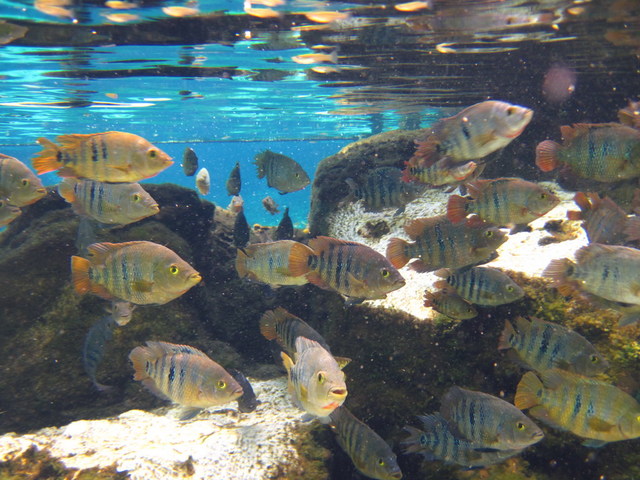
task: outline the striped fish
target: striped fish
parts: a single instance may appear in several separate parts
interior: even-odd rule
[[[188,419],[201,409],[224,404],[239,398],[243,393],[242,388],[226,370],[201,351],[191,346],[174,344],[165,342],[147,341],[145,346],[139,346],[133,349],[129,356],[135,371],[134,380],[141,381],[144,386],[157,396],[168,399],[187,408],[180,419]]]
[[[515,397],[515,406],[521,409],[530,409],[529,413],[552,427],[568,431],[590,440],[584,445],[593,446],[600,446],[604,443],[636,438],[640,437],[640,404],[632,397],[614,386],[601,381],[557,369],[552,369],[541,373],[540,379],[532,372],[527,372],[518,385]]]
[[[37,139],[44,149],[31,161],[36,173],[41,174],[57,170],[58,176],[83,178],[106,182],[134,182],[154,176],[174,163],[170,156],[141,137],[132,133],[111,131],[102,133],[61,135],[57,137],[60,146],[45,138]]]
[[[512,349],[519,363],[524,364],[527,368],[540,372],[554,368],[565,370],[587,376],[595,376],[605,371],[608,367],[608,362],[595,348],[592,344],[578,333],[563,326],[534,318],[529,321],[521,317],[516,317],[515,322],[517,329],[507,320],[499,341],[498,350]]]
[[[290,356],[295,355],[295,342],[298,337],[303,337],[315,341],[329,352],[332,351],[322,336],[302,319],[290,313],[282,307],[279,307],[274,310],[269,310],[264,313],[260,320],[260,330],[263,336],[268,340],[275,340],[286,352]]]
[[[460,268],[470,265],[488,262],[497,256],[496,249],[507,240],[506,235],[496,227],[477,218],[472,218],[461,224],[453,224],[444,216],[438,216],[427,218],[418,218],[405,225],[405,232],[415,242],[409,242],[399,238],[393,238],[389,241],[386,252],[387,257],[393,266],[400,268],[407,264],[412,257],[417,259],[409,265],[411,269],[420,272],[434,271],[440,268]]]
[[[309,245],[311,251],[290,260],[290,270],[293,275],[305,274],[308,281],[322,288],[334,290],[347,297],[352,303],[365,299],[385,298],[387,293],[399,289],[406,283],[400,274],[386,258],[368,246],[355,242],[320,236],[310,240]]]
[[[23,163],[17,159],[6,155],[0,154],[0,198],[5,198],[9,204],[18,207],[26,206],[35,202],[41,198],[46,194],[46,190],[43,186],[39,178]]]
[[[454,271],[447,269],[438,270],[434,273],[443,279],[434,283],[434,287],[439,288],[451,287],[464,299],[476,305],[497,306],[517,301],[524,296],[524,291],[508,276],[499,270],[489,267],[472,267],[467,269]]]
[[[411,435],[402,442],[406,453],[420,453],[428,460],[440,460],[446,463],[460,465],[467,468],[478,468],[499,463],[511,457],[520,453],[523,449],[505,450],[488,450],[469,441],[455,436],[450,430],[447,421],[439,414],[424,416],[418,416],[423,425],[422,430],[411,426],[406,426],[405,430]]]
[[[433,187],[447,185],[457,185],[462,183],[473,175],[478,168],[478,164],[472,161],[467,162],[463,164],[453,164],[449,158],[444,158],[431,165],[427,166],[421,164],[417,165],[408,162],[403,174],[402,178],[405,182],[416,181]]]
[[[562,126],[561,130],[563,141],[562,145],[550,140],[543,141],[536,147],[536,165],[544,172],[551,171],[562,165],[566,166],[571,172],[579,177],[605,182],[613,182],[640,176],[640,131],[631,127],[614,123],[603,124],[576,124],[572,126]]]
[[[446,288],[435,292],[425,291],[424,296],[424,306],[428,308],[432,308],[439,313],[454,319],[462,320],[476,317],[478,313],[474,306],[462,298],[450,288]]]
[[[337,408],[342,405],[346,398],[348,392],[345,382],[345,376],[334,357],[318,343],[303,337],[297,337],[295,344],[295,363],[286,353],[282,352],[281,357],[288,374],[288,389],[294,404],[311,416],[318,417],[324,421]]]
[[[65,178],[58,186],[58,192],[65,200],[73,206],[73,211],[79,215],[89,217],[101,223],[106,224],[126,225],[135,222],[159,212],[158,203],[137,183],[121,183],[113,184],[73,178]]]
[[[303,285],[309,282],[301,272],[297,275],[292,275],[290,263],[292,255],[298,257],[313,253],[311,249],[305,245],[291,240],[281,240],[276,242],[252,244],[242,250],[238,249],[235,266],[240,277],[272,285]]]
[[[10,223],[22,213],[21,209],[15,206],[11,205],[7,199],[0,198],[0,228],[4,227]]]
[[[466,108],[454,116],[437,121],[426,140],[417,142],[418,147],[410,162],[415,165],[422,163],[430,165],[440,158],[447,157],[458,163],[470,160],[480,159],[504,147],[521,134],[532,118],[533,113],[531,109],[499,101],[484,101]]]
[[[145,241],[120,243],[94,243],[88,247],[88,259],[72,256],[72,280],[77,293],[84,294],[90,292],[108,300],[121,299],[138,305],[153,304],[164,304],[180,296],[201,280],[201,276],[186,262],[170,249],[161,245]]]
[[[114,320],[111,315],[106,315],[94,323],[89,330],[85,338],[83,346],[83,366],[92,383],[97,390],[103,392],[110,390],[112,387],[102,384],[97,381],[96,375],[97,369],[103,358],[106,346],[113,337],[113,332],[117,324]]]
[[[544,436],[540,428],[527,417],[517,408],[500,398],[481,392],[472,391],[455,386],[448,389],[441,399],[440,415],[447,421],[450,431],[456,436],[488,449],[506,450],[523,449],[541,440]]]
[[[471,198],[467,198],[457,195],[450,195],[447,206],[447,218],[454,223],[458,223],[464,220],[466,216],[473,213],[477,214],[484,220],[499,226],[507,226],[512,227],[525,225],[543,216],[558,204],[561,200],[555,194],[535,183],[516,178],[500,178],[489,180],[479,180],[465,184]]]
[[[382,167],[373,170],[366,175],[359,184],[350,178],[345,179],[350,189],[350,196],[363,201],[365,209],[374,211],[378,211],[387,208],[398,208],[398,213],[404,210],[405,205],[418,197],[423,190],[422,186],[407,183],[402,180],[402,172],[396,168],[390,167]]]
[[[284,155],[265,150],[255,156],[255,162],[258,178],[264,178],[266,175],[268,187],[276,188],[282,194],[298,191],[306,187],[310,182],[308,175],[296,161]]]
[[[344,405],[333,411],[330,415],[330,425],[342,449],[348,454],[358,471],[368,477],[381,480],[396,480],[402,478],[402,473],[397,463],[396,455],[385,441],[367,425],[355,417]]]

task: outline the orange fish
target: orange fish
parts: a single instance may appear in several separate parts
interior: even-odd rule
[[[60,177],[76,177],[105,182],[134,182],[154,176],[174,163],[170,156],[140,136],[131,133],[111,131],[102,133],[61,135],[57,137],[60,146],[45,138],[37,139],[44,149],[31,162],[38,175],[57,170]]]

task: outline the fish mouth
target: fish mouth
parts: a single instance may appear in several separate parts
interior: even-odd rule
[[[329,393],[331,397],[341,399],[346,397],[347,396],[347,392],[346,388],[332,388]]]
[[[189,280],[195,284],[199,283],[202,279],[202,276],[198,273],[194,273],[189,276]]]
[[[36,193],[44,195],[45,193],[46,195],[46,189],[44,188],[37,188],[35,191]]]
[[[159,205],[157,204],[154,204],[150,205],[150,210],[157,212],[155,213],[159,212],[160,208],[159,210]]]
[[[393,472],[390,474],[391,478],[397,479],[401,479],[402,477],[402,472],[400,471],[395,471],[397,472]]]

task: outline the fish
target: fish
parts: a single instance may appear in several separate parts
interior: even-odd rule
[[[446,288],[435,292],[425,291],[424,298],[424,306],[428,308],[432,308],[439,313],[454,319],[460,320],[469,319],[476,317],[478,313],[474,306],[461,297],[450,288]]]
[[[307,65],[317,63],[338,63],[338,52],[339,51],[335,50],[329,54],[323,53],[311,53],[298,55],[291,57],[291,60],[295,62],[295,63]]]
[[[433,6],[433,1],[431,0],[429,1],[415,1],[397,4],[393,5],[395,9],[402,12],[413,12],[425,9],[431,9]]]
[[[574,197],[574,201],[581,211],[567,211],[567,218],[574,221],[582,220],[582,226],[590,243],[596,243],[612,245],[622,245],[629,241],[640,241],[640,217],[630,217],[609,197],[602,198],[596,193],[589,193],[577,192]]]
[[[139,381],[156,396],[167,399],[184,407],[181,419],[185,420],[194,416],[202,409],[222,405],[242,397],[243,389],[225,369],[201,351],[191,346],[158,341],[147,341],[145,346],[138,346],[130,352],[129,357],[135,371],[134,380]]]
[[[515,396],[515,406],[523,410],[529,409],[529,413],[553,428],[569,431],[574,434],[587,439],[585,446],[599,447],[606,443],[640,437],[640,404],[632,397],[615,386],[602,381],[557,369],[552,369],[541,373],[539,378],[532,372],[527,372],[518,384]]]
[[[174,17],[184,17],[196,15],[201,12],[196,8],[187,7],[181,6],[170,6],[168,7],[163,7],[162,10],[166,15]]]
[[[198,172],[196,176],[195,184],[198,191],[203,196],[208,194],[210,190],[210,177],[209,173],[207,169],[203,167]]]
[[[193,149],[189,147],[186,147],[183,154],[183,160],[182,165],[183,171],[186,176],[193,176],[198,169],[199,160],[197,155]]]
[[[241,196],[233,196],[227,208],[230,212],[234,213],[238,213],[243,209],[244,205],[244,201]]]
[[[315,11],[313,12],[308,12],[304,13],[305,17],[309,20],[319,23],[328,23],[333,22],[337,20],[344,20],[350,18],[350,12],[330,11]]]
[[[440,269],[434,273],[442,279],[434,283],[434,288],[442,288],[451,287],[465,300],[476,305],[495,306],[511,303],[521,299],[524,295],[523,289],[519,286],[508,276],[500,270],[489,267],[471,267],[462,270]]]
[[[122,243],[95,243],[88,246],[88,259],[76,256],[71,257],[72,282],[76,291],[80,294],[92,293],[108,300],[118,299],[140,305],[153,304],[162,305],[182,295],[201,280],[200,274],[174,252],[166,247],[149,241],[134,241]]]
[[[250,228],[244,214],[244,208],[241,206],[235,217],[234,223],[233,234],[233,243],[236,248],[243,249],[248,245],[250,238]]]
[[[262,204],[266,211],[273,215],[280,212],[280,211],[277,204],[273,199],[271,196],[267,196],[262,200]]]
[[[485,393],[465,389],[454,385],[448,389],[441,399],[440,415],[447,421],[450,430],[456,437],[467,440],[478,446],[479,450],[512,450],[523,449],[542,440],[544,435],[540,428],[517,408],[504,400]]]
[[[114,225],[127,225],[159,213],[159,208],[157,202],[137,183],[106,183],[69,177],[62,180],[58,186],[58,194],[72,205],[74,212],[81,216],[88,217],[103,224]]]
[[[295,363],[285,352],[281,352],[281,356],[288,375],[288,388],[294,405],[303,410],[310,416],[319,418],[326,423],[330,414],[344,403],[348,393],[344,374],[333,356],[317,342],[303,337],[297,337],[295,344]]]
[[[630,101],[627,107],[623,108],[618,111],[618,118],[621,124],[622,124],[636,128],[640,128],[640,102],[636,101]]]
[[[346,297],[350,303],[359,302],[365,299],[372,299],[385,298],[387,294],[404,286],[405,281],[401,275],[386,258],[368,246],[356,242],[346,241],[329,237],[320,236],[308,241],[310,250],[305,251],[299,250],[289,259],[289,270],[294,276],[305,275],[309,282],[322,288],[336,291]]]
[[[471,265],[487,262],[497,257],[496,249],[507,240],[506,234],[493,225],[476,218],[472,218],[460,224],[453,224],[444,216],[417,218],[405,225],[404,229],[407,234],[414,242],[409,242],[399,238],[391,238],[386,248],[386,256],[394,267],[401,268],[407,264],[412,258],[416,259],[409,265],[411,269],[420,272],[434,271],[440,268],[460,268]]]
[[[239,162],[236,162],[235,166],[230,173],[226,183],[226,187],[228,195],[233,196],[239,195],[241,190],[241,175]]]
[[[275,236],[276,240],[281,240],[292,239],[294,236],[294,229],[292,221],[289,215],[289,207],[286,207],[282,218],[277,227],[275,232]]]
[[[427,166],[431,165],[441,158],[447,157],[456,163],[480,159],[504,147],[520,135],[529,123],[533,115],[533,111],[528,108],[499,101],[484,101],[466,108],[454,116],[439,120],[430,131],[426,139],[421,141],[417,141],[417,149],[410,161],[413,165],[422,162]]]
[[[135,21],[140,19],[140,16],[136,14],[124,13],[101,13],[108,21],[115,23],[125,23]]]
[[[309,282],[303,274],[293,275],[290,269],[290,260],[292,256],[299,256],[314,252],[304,244],[290,240],[281,240],[274,242],[253,244],[237,250],[235,267],[240,278],[246,278],[274,286],[285,285],[303,285]]]
[[[426,460],[439,460],[446,463],[460,465],[467,468],[478,468],[499,463],[520,453],[523,449],[505,450],[493,450],[487,451],[467,440],[456,437],[450,430],[448,422],[438,413],[418,417],[422,423],[422,429],[409,426],[405,426],[404,430],[410,434],[402,443],[405,453],[421,453]]]
[[[84,339],[83,348],[83,363],[84,369],[89,378],[96,389],[101,392],[109,391],[112,387],[98,383],[96,375],[97,369],[103,358],[106,346],[113,339],[113,332],[117,325],[110,314],[99,319],[92,325]]]
[[[349,198],[362,199],[366,210],[379,211],[386,208],[398,208],[397,213],[404,211],[405,205],[418,197],[424,190],[420,185],[403,182],[401,171],[396,168],[390,167],[382,167],[373,170],[366,175],[359,185],[352,178],[347,178],[346,182],[350,189]]]
[[[560,203],[560,198],[552,192],[535,183],[516,178],[498,178],[490,180],[478,180],[464,184],[471,198],[466,198],[459,195],[450,195],[447,205],[447,218],[453,223],[462,222],[470,214],[477,214],[484,220],[499,226],[506,226],[514,228],[525,226],[531,222],[543,216]]]
[[[257,168],[257,175],[260,179],[266,177],[268,186],[277,189],[280,194],[284,194],[294,192],[302,189],[309,185],[310,181],[309,177],[300,165],[294,160],[284,155],[267,150],[255,156],[255,164]]]
[[[113,320],[118,326],[122,326],[126,325],[131,321],[133,312],[137,306],[129,302],[116,300],[111,302],[111,305],[106,309],[110,313]]]
[[[0,228],[8,225],[9,224],[22,213],[21,208],[11,205],[8,200],[4,198],[0,198]]]
[[[402,172],[402,180],[405,182],[411,182],[416,181],[434,187],[446,185],[457,185],[462,183],[473,175],[478,169],[478,163],[471,161],[460,164],[453,164],[449,158],[443,158],[428,166],[421,164],[414,164],[408,161],[405,168]]]
[[[251,385],[243,373],[235,369],[227,369],[227,371],[242,388],[243,394],[237,399],[238,406],[238,410],[243,413],[249,413],[255,411],[258,405],[261,403],[257,398]]]
[[[132,9],[137,8],[140,6],[136,3],[119,0],[108,0],[105,2],[105,6],[114,9]]]
[[[32,204],[46,195],[46,190],[41,182],[26,165],[16,158],[6,155],[0,154],[0,198],[6,199],[9,204],[15,207],[20,207]]]
[[[561,127],[563,145],[550,140],[545,140],[537,145],[535,163],[542,172],[548,172],[563,166],[576,176],[603,182],[614,182],[625,179],[636,178],[640,176],[640,131],[631,127],[614,123],[602,124],[577,124]]]
[[[170,156],[140,136],[125,132],[111,131],[102,133],[62,135],[57,137],[58,145],[43,137],[37,139],[38,143],[44,148],[32,161],[32,165],[39,175],[56,170],[59,176],[83,178],[105,182],[136,182],[156,175],[174,163]]]
[[[382,480],[396,480],[402,478],[402,473],[398,465],[396,455],[385,441],[365,423],[355,417],[343,404],[329,415],[329,424],[341,448],[348,454],[357,470],[367,477]]]
[[[274,310],[267,310],[262,316],[260,320],[260,330],[262,335],[268,340],[275,340],[291,358],[295,353],[295,342],[298,337],[303,337],[315,341],[331,354],[331,349],[322,336],[302,319],[290,313],[282,307],[279,307]]]
[[[554,368],[570,371],[585,376],[595,376],[605,371],[609,365],[605,357],[586,339],[576,332],[561,325],[533,318],[530,321],[518,316],[515,320],[517,331],[509,320],[505,320],[505,326],[499,341],[498,350],[509,350],[514,352],[518,362],[530,369],[540,372]]]

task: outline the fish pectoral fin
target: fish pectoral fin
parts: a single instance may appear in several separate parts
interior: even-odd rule
[[[132,283],[132,289],[137,292],[149,292],[153,289],[154,282],[147,281],[143,280],[139,280]]]
[[[181,410],[181,411],[178,416],[179,420],[184,421],[191,419],[198,415],[202,410],[202,408],[192,407],[186,407]]]
[[[352,287],[355,287],[359,289],[367,288],[367,284],[366,281],[358,279],[351,274],[352,273],[347,273],[347,277]]]
[[[306,402],[308,398],[308,392],[307,388],[303,385],[300,385],[299,394],[300,392],[300,400]]]
[[[607,442],[603,440],[592,439],[588,439],[583,442],[582,443],[583,446],[591,448],[600,448],[610,442]]]
[[[131,164],[126,164],[128,165],[109,165],[109,167],[122,172],[127,173],[131,172],[132,168]]]
[[[285,352],[281,352],[281,358],[283,362],[285,369],[286,369],[288,373],[294,365],[293,360]]]
[[[340,369],[344,369],[348,364],[352,362],[352,359],[346,357],[342,357],[336,356],[334,358],[338,364],[338,365]]]
[[[483,146],[491,142],[495,139],[495,135],[496,136],[494,131],[490,131],[476,136],[479,145]]]
[[[598,432],[607,432],[611,430],[617,426],[598,418],[593,417],[588,420],[587,423],[589,427]]]

